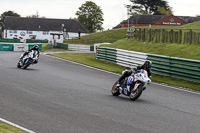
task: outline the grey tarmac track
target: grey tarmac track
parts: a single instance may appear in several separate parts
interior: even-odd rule
[[[130,101],[128,97],[122,96],[116,97],[112,96],[110,91],[113,84],[120,76],[113,74],[93,69],[67,61],[44,55],[41,55],[38,64],[30,66],[27,70],[19,69],[16,66],[21,52],[4,52],[0,51],[0,117],[23,127],[38,133],[126,133],[130,132],[137,133],[198,133],[200,130],[199,121],[200,123],[200,95],[197,93],[193,93],[155,84],[150,84],[137,101]]]

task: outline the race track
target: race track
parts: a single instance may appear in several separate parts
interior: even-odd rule
[[[162,86],[154,84],[149,85],[140,98],[136,101],[130,101],[128,97],[123,96],[113,97],[110,91],[113,84],[119,77],[118,75],[90,68],[74,63],[67,61],[44,55],[41,55],[38,64],[30,66],[27,70],[19,69],[16,66],[21,52],[6,52],[0,51],[0,117],[21,126],[38,133],[131,133],[196,133],[200,132],[200,94],[179,90],[169,87]]]

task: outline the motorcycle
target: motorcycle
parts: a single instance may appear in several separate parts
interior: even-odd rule
[[[132,101],[133,99],[133,101],[138,99],[141,95],[144,89],[146,89],[147,84],[150,84],[151,80],[148,76],[147,71],[143,69],[139,70],[138,70],[134,73],[128,77],[127,77],[121,82],[120,86],[118,86],[116,85],[120,83],[117,80],[114,84],[112,88],[111,92],[113,96],[120,96],[118,95],[122,94],[126,96],[129,96]]]
[[[19,63],[18,61],[17,67],[20,68],[26,69],[28,67],[32,64],[32,65],[37,63],[39,58],[39,52],[36,50],[31,50],[28,54],[23,57],[24,54],[23,53],[20,57]]]

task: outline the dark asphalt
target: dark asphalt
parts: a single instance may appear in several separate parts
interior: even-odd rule
[[[122,96],[116,97],[112,96],[110,91],[113,84],[118,78],[119,76],[89,68],[76,64],[44,55],[41,55],[38,64],[30,66],[27,70],[18,69],[16,66],[21,52],[4,52],[0,51],[0,117],[21,126],[38,133],[127,133],[131,132],[136,133],[196,133],[200,132],[200,95],[188,92],[178,90],[153,84],[149,85],[140,98],[136,101],[130,101],[128,97]]]

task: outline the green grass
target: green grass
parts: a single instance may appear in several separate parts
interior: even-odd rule
[[[94,66],[93,67],[105,70],[114,72],[118,73],[123,71],[124,69],[124,67],[123,67],[118,66],[117,68],[115,64],[106,63],[95,59],[96,58],[96,54],[92,53],[60,53],[56,54],[48,54],[51,55],[61,58],[69,60],[83,64],[90,66]]]
[[[87,39],[103,39],[107,40],[111,39],[116,40],[122,39],[126,37],[127,29],[128,28],[121,28],[119,29],[107,30],[102,32],[98,32],[82,36],[82,38]]]
[[[87,35],[81,36],[81,39],[75,38],[76,39],[64,40],[64,43],[79,44],[84,44],[93,45],[94,43],[109,42],[114,42],[120,39],[122,39],[126,37],[127,32],[127,28],[119,28],[121,29],[108,30],[101,32],[92,33]]]
[[[183,25],[178,28],[185,29],[200,29],[200,21],[195,22],[184,25]]]
[[[124,39],[122,39],[109,45],[100,45],[103,47],[109,47],[121,49],[127,50],[140,52],[153,54],[169,56],[174,57],[185,58],[189,59],[200,60],[200,45],[191,44],[193,45],[187,44],[162,44],[148,43],[139,41],[135,41]]]
[[[43,52],[46,51],[44,52],[51,51],[53,52],[54,51],[69,51],[65,49],[54,48],[50,48],[48,47],[48,43],[43,43],[42,46],[42,52]]]
[[[100,61],[95,59],[96,55],[97,54],[91,53],[59,53],[57,54],[50,54],[50,55],[65,59],[69,60],[83,64],[94,67],[108,71],[121,74],[122,71],[126,69],[125,67],[122,67],[115,64],[111,64],[106,62]],[[152,76],[152,80],[155,82],[165,83],[171,85],[187,88],[195,90],[200,91],[200,84],[194,83],[189,82],[176,79],[166,77],[162,76],[160,76],[153,74]]]
[[[24,131],[15,127],[0,121],[0,133],[28,133]]]

